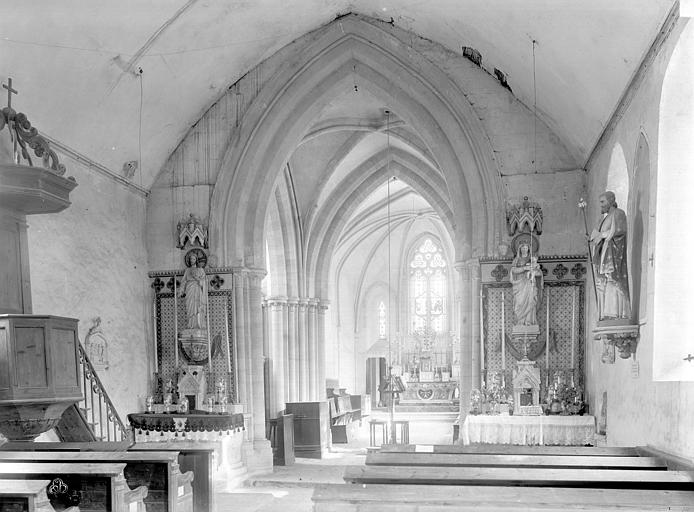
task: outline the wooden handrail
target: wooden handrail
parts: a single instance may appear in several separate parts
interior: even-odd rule
[[[95,425],[99,425],[99,436],[102,441],[119,441],[130,440],[132,434],[130,429],[125,426],[110,398],[94,367],[88,357],[81,342],[78,342],[79,357],[82,373],[85,409],[91,409],[91,419],[92,429],[96,436]],[[90,400],[87,399],[87,387],[91,393]],[[98,422],[96,417],[95,408],[98,408]],[[111,427],[113,427],[113,440],[111,433]],[[94,398],[98,395],[98,404]]]

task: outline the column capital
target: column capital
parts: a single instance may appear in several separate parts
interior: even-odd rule
[[[287,302],[287,297],[281,296],[273,296],[265,299],[264,302],[267,306],[274,307],[281,307],[286,306]]]

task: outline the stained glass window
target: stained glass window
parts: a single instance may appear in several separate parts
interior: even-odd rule
[[[447,331],[447,307],[446,303],[447,287],[447,265],[440,247],[430,238],[426,238],[416,251],[409,264],[410,276],[410,305],[412,332],[419,332],[431,331],[439,333]]]
[[[381,301],[378,308],[379,324],[378,322],[379,328],[379,338],[386,338],[386,309],[385,304]]]

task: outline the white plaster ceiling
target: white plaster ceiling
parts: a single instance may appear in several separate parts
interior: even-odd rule
[[[579,161],[585,161],[617,103],[675,0],[523,0],[429,0],[300,0],[102,0],[98,2],[39,0],[7,3],[0,18],[1,79],[11,76],[20,94],[12,102],[42,132],[119,174],[124,161],[141,160],[141,170],[133,180],[148,189],[168,156],[199,117],[235,81],[282,46],[344,13],[355,12],[388,20],[461,54],[461,46],[472,46],[481,52],[485,69],[505,72],[515,95],[528,106],[533,104],[532,39],[537,39],[536,56],[537,105],[539,113]]]

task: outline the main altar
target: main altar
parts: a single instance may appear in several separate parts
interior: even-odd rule
[[[453,346],[458,342],[453,334],[436,332],[430,329],[423,328],[415,331],[409,336],[403,338],[397,346],[396,363],[391,370],[394,377],[399,378],[404,389],[396,401],[395,409],[402,412],[449,411],[457,411],[459,395],[458,381],[461,370],[454,356]]]

